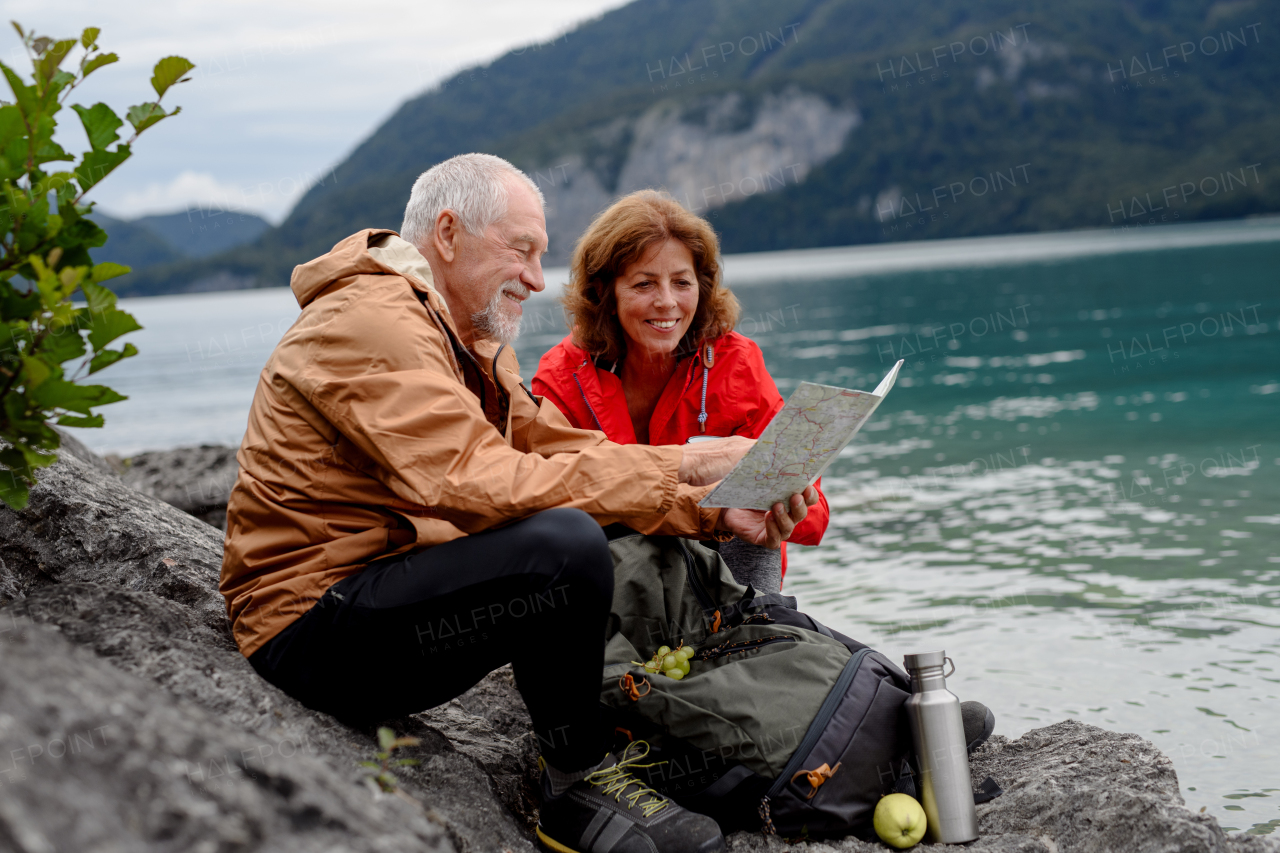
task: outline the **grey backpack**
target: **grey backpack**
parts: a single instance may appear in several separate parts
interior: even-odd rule
[[[896,791],[915,792],[910,770],[911,740],[904,705],[910,691],[907,676],[884,656],[796,611],[794,597],[760,594],[735,582],[717,553],[695,542],[672,537],[613,532],[610,545],[615,564],[615,591],[608,630],[601,697],[620,738],[647,741],[652,747],[644,780],[685,807],[714,817],[726,832],[749,828],[791,836],[867,833],[873,809],[882,795]],[[663,644],[675,649],[680,643],[695,648],[688,675],[679,680],[647,672],[642,666]]]

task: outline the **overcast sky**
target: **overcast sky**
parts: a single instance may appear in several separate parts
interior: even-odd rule
[[[164,105],[182,105],[183,113],[145,132],[131,159],[91,194],[104,212],[124,217],[183,210],[188,204],[215,203],[251,210],[278,223],[310,182],[338,163],[404,101],[464,67],[495,58],[510,49],[550,39],[626,0],[513,0],[354,2],[347,0],[199,0],[127,0],[115,4],[80,0],[5,0],[4,16],[47,36],[69,37],[90,25],[101,27],[100,47],[121,56],[120,63],[98,70],[74,100],[87,105],[103,100],[123,117],[126,107],[154,98],[149,82],[152,64],[163,55],[179,54],[198,64],[191,80],[166,94]],[[0,58],[12,67],[30,69],[16,36],[7,26],[0,40]],[[63,145],[80,152],[85,144],[74,113],[61,113]]]

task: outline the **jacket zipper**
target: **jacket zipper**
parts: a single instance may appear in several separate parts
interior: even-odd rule
[[[575,371],[572,375],[584,402],[596,425],[597,429],[603,432],[603,428],[586,395],[582,385],[578,378],[577,374]]]
[[[794,637],[780,635],[752,640],[747,640],[734,643],[727,643],[709,648],[695,654],[693,659],[701,661],[707,661],[755,650],[768,645],[781,642],[797,642]]]
[[[864,648],[852,655],[808,728],[804,737],[783,771],[770,788],[766,796],[770,798],[777,796],[806,760],[841,703],[863,660],[873,650]]]
[[[510,395],[506,393],[498,379],[497,372],[497,363],[502,351],[508,346],[505,344],[501,344],[495,353],[491,361],[492,379],[498,396],[500,400],[505,400],[505,404],[509,417],[510,411]]]

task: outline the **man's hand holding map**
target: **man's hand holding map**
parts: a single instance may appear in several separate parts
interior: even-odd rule
[[[786,503],[791,495],[802,492],[819,477],[861,428],[893,386],[903,361],[899,360],[872,393],[806,382],[801,383],[740,462],[700,504],[707,507],[727,507],[768,510],[777,502]]]

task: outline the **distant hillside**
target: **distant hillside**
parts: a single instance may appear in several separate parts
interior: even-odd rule
[[[126,284],[140,272],[159,265],[178,264],[215,255],[254,241],[270,228],[270,223],[256,215],[240,212],[195,210],[161,215],[151,215],[124,221],[98,212],[92,216],[108,234],[108,244],[91,252],[96,261],[109,260],[131,266],[135,275],[122,280]]]
[[[271,227],[267,221],[253,214],[233,211],[199,210],[163,215],[154,215],[142,217],[132,222],[154,232],[184,255],[195,258],[203,258],[253,241]]]
[[[535,176],[548,198],[549,262],[562,262],[589,219],[620,192],[659,185],[714,221],[729,252],[1088,227],[1129,227],[1280,211],[1280,166],[1272,155],[1280,130],[1274,95],[1280,85],[1280,55],[1266,41],[1275,26],[1275,6],[1244,0],[1236,2],[939,0],[930,4],[886,4],[862,0],[637,0],[548,43],[513,51],[488,65],[468,70],[404,105],[321,184],[311,188],[283,224],[251,243],[202,260],[161,263],[122,283],[135,292],[286,284],[291,269],[361,227],[398,227],[413,178],[431,165],[458,152],[487,151],[508,157]]]
[[[108,234],[107,245],[91,251],[94,261],[100,262],[109,260],[129,266],[136,272],[158,264],[166,264],[182,260],[185,256],[170,243],[150,229],[133,221],[121,220],[96,212],[92,217]]]

